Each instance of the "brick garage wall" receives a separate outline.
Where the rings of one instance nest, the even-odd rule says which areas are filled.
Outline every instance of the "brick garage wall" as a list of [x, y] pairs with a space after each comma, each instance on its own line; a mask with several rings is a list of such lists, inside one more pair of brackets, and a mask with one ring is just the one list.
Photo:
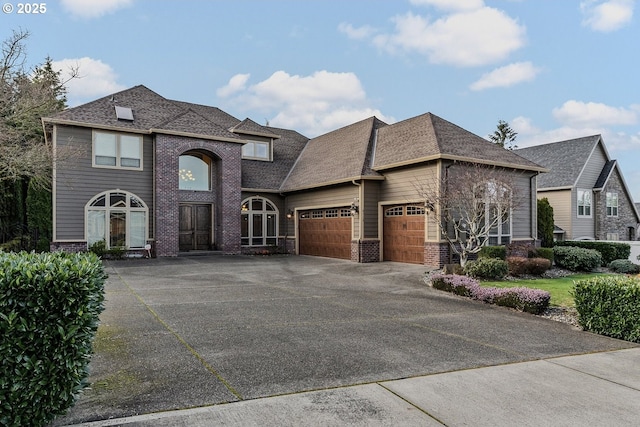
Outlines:
[[155, 251], [158, 256], [177, 256], [179, 249], [179, 210], [180, 194], [178, 187], [179, 156], [185, 152], [192, 150], [204, 151], [216, 160], [216, 175], [214, 179], [216, 198], [216, 239], [219, 247], [225, 254], [238, 254], [242, 251], [240, 247], [241, 223], [240, 207], [241, 201], [241, 143], [213, 141], [170, 135], [156, 135], [156, 165], [155, 172], [156, 228]]
[[448, 243], [429, 242], [425, 242], [424, 259], [424, 264], [430, 266], [434, 267], [441, 268], [449, 262], [449, 258], [450, 248]]
[[351, 261], [360, 263], [379, 262], [380, 260], [380, 241], [376, 239], [367, 239], [363, 240], [351, 240]]

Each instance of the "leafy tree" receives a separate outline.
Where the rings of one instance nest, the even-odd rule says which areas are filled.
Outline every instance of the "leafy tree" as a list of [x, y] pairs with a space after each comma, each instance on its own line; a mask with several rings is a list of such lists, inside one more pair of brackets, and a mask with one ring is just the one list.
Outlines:
[[493, 133], [488, 135], [489, 139], [494, 143], [504, 148], [512, 150], [517, 148], [517, 145], [514, 144], [517, 134], [510, 126], [507, 122], [503, 120], [498, 121], [497, 129]]
[[525, 199], [514, 184], [514, 173], [501, 168], [489, 165], [456, 162], [446, 168], [440, 179], [436, 175], [423, 181], [415, 181], [414, 186], [424, 201], [430, 215], [439, 227], [443, 238], [448, 242], [452, 252], [459, 255], [461, 267], [464, 267], [471, 255], [476, 254], [488, 243], [491, 232], [507, 224], [513, 211], [523, 204]]
[[542, 198], [537, 201], [537, 214], [538, 234], [538, 238], [540, 238], [542, 247], [553, 247], [554, 217], [553, 208], [549, 203], [548, 198]]
[[[29, 70], [26, 66], [26, 42], [30, 34], [27, 30], [13, 31], [11, 36], [2, 42], [0, 62], [0, 204], [0, 229], [3, 241], [11, 237], [6, 230], [15, 230], [17, 224], [27, 225], [27, 195], [30, 188], [48, 191], [51, 185], [53, 150], [45, 139], [41, 118], [62, 110], [66, 105], [66, 90], [59, 71], [53, 69], [51, 58], [46, 58], [44, 62]], [[7, 203], [20, 205], [19, 210], [6, 205]], [[77, 70], [71, 70], [71, 78], [77, 77]]]

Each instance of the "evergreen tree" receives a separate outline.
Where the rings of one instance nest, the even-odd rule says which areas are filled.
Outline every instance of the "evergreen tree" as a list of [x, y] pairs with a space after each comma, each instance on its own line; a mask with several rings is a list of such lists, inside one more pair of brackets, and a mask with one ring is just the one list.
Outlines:
[[538, 234], [538, 238], [541, 239], [541, 243], [542, 247], [553, 247], [554, 239], [553, 233], [554, 231], [554, 217], [553, 208], [546, 197], [537, 201], [537, 212]]
[[496, 131], [493, 133], [488, 135], [489, 139], [494, 143], [504, 148], [511, 150], [516, 149], [517, 145], [514, 144], [517, 134], [510, 126], [506, 121], [500, 120], [499, 119]]

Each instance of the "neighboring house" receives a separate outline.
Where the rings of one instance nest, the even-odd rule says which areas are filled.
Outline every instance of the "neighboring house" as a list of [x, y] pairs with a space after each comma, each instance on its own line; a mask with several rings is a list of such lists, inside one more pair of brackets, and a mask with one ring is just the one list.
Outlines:
[[640, 218], [632, 197], [616, 160], [611, 159], [601, 136], [595, 135], [585, 137], [514, 150], [518, 154], [549, 169], [550, 173], [542, 174], [538, 179], [538, 199], [547, 198], [554, 210], [554, 220], [558, 237], [562, 236], [568, 240], [637, 240], [637, 228]]
[[387, 260], [440, 266], [449, 261], [449, 250], [414, 183], [429, 176], [441, 176], [451, 164], [468, 162], [495, 165], [509, 171], [528, 201], [516, 210], [493, 239], [495, 243], [536, 240], [536, 178], [542, 167], [430, 113], [390, 125], [372, 117], [309, 140], [297, 132], [258, 124], [248, 119], [241, 121], [216, 108], [169, 100], [141, 85], [129, 89], [42, 119], [48, 139], [52, 141], [56, 152], [53, 189], [54, 230], [52, 248], [76, 252], [104, 239], [108, 247], [125, 247], [132, 251], [141, 251], [149, 244], [157, 256], [175, 256], [183, 252], [214, 249], [229, 254], [263, 251], [285, 246], [296, 253], [348, 259], [358, 262]]

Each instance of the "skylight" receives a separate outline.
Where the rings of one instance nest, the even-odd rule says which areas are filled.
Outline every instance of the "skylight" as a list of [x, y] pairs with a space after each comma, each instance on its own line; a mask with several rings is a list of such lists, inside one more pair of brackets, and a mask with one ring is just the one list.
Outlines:
[[120, 120], [124, 120], [133, 121], [134, 119], [132, 109], [128, 107], [115, 106], [115, 110], [117, 119]]

